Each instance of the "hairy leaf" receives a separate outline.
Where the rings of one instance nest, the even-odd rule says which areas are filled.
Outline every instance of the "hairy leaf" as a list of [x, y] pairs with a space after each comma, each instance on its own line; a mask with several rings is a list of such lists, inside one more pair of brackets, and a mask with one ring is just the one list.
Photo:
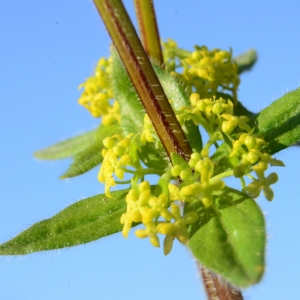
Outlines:
[[120, 58], [115, 50], [112, 50], [112, 83], [115, 99], [119, 102], [120, 106], [121, 114], [121, 126], [125, 135], [132, 133], [142, 132], [143, 127], [143, 119], [145, 114], [145, 110], [141, 102], [124, 67]]
[[91, 144], [94, 140], [97, 130], [94, 130], [87, 132], [74, 137], [70, 138], [46, 148], [35, 152], [34, 156], [39, 159], [50, 160], [62, 159], [70, 157], [76, 154], [84, 149]]
[[294, 144], [300, 140], [300, 87], [296, 90], [288, 93], [274, 102], [269, 106], [263, 110], [259, 113], [256, 119], [258, 130], [262, 135], [263, 133], [265, 139], [269, 144], [270, 153], [273, 154]]
[[123, 225], [120, 224], [120, 217], [126, 210], [126, 206], [125, 197], [129, 190], [122, 190], [111, 193], [113, 198], [109, 199], [104, 195], [99, 195], [82, 200], [75, 203], [66, 208], [51, 218], [38, 222], [9, 241], [0, 245], [0, 255], [21, 255], [39, 251], [50, 250], [69, 247], [90, 242], [109, 235], [113, 234], [122, 230]]
[[189, 242], [189, 246], [194, 256], [207, 268], [221, 275], [227, 280], [234, 285], [242, 287], [246, 287], [252, 284], [259, 282], [263, 274], [264, 268], [264, 258], [266, 238], [264, 217], [256, 202], [243, 193], [229, 188], [225, 188], [218, 192], [215, 198], [216, 205], [213, 207], [205, 208], [201, 205], [198, 209], [200, 219], [198, 223], [199, 229], [194, 233]]
[[73, 162], [68, 169], [60, 178], [61, 179], [69, 178], [77, 176], [83, 174], [87, 172], [101, 163], [102, 163], [103, 159], [101, 152], [103, 148], [103, 139], [107, 137], [115, 134], [120, 133], [120, 128], [118, 124], [113, 124], [109, 125], [104, 125], [106, 126], [101, 125], [96, 132], [94, 142], [89, 146], [82, 151], [75, 155]]

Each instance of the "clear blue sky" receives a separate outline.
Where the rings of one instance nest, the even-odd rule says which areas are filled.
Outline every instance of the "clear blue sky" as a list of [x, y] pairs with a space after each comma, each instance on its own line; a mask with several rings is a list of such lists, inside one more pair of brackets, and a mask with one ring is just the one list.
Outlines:
[[[76, 103], [80, 93], [77, 88], [92, 71], [99, 57], [109, 54], [110, 40], [92, 2], [88, 0], [42, 1], [33, 0], [29, 1], [3, 1], [0, 14], [1, 41], [0, 54], [1, 109], [0, 113], [1, 199], [0, 222], [0, 242], [4, 242], [37, 221], [48, 218], [75, 201], [102, 192], [103, 188], [96, 178], [97, 169], [79, 178], [61, 182], [58, 177], [70, 165], [70, 160], [51, 162], [41, 162], [33, 158], [32, 153], [36, 150], [68, 137], [96, 127], [98, 122]], [[38, 253], [22, 257], [0, 257], [0, 300], [102, 299], [118, 300], [123, 299], [205, 299], [194, 262], [187, 250], [177, 243], [171, 254], [165, 258], [161, 251], [150, 246], [149, 241], [137, 239], [132, 234], [127, 241], [118, 234], [90, 244], [69, 249]], [[299, 68], [300, 30], [299, 5], [298, 0], [274, 1], [205, 1], [155, 0], [161, 38], [174, 38], [182, 48], [192, 49], [194, 44], [206, 45], [210, 48], [233, 49], [234, 56], [254, 47], [259, 53], [259, 60], [253, 71], [243, 75], [238, 97], [252, 110], [257, 112], [285, 93], [300, 86]], [[265, 276], [260, 284], [245, 291], [246, 299], [264, 300], [299, 299], [299, 278], [300, 261], [299, 256], [300, 200], [299, 159], [300, 149], [291, 148], [275, 155], [279, 159], [284, 160], [286, 168], [277, 169], [280, 179], [275, 186], [275, 198], [272, 204], [262, 198], [258, 200], [266, 216], [268, 233], [267, 266]], [[133, 16], [132, 1], [126, 0], [125, 4]]]

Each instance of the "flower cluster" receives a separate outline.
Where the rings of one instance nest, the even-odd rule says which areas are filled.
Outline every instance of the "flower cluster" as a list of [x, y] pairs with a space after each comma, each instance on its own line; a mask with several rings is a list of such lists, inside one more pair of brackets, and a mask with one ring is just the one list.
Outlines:
[[[276, 173], [272, 173], [265, 178], [265, 172], [269, 166], [284, 166], [282, 161], [274, 159], [267, 152], [267, 143], [260, 134], [252, 133], [256, 128], [251, 128], [248, 117], [244, 116], [233, 116], [233, 103], [229, 100], [227, 101], [221, 98], [217, 99], [200, 99], [200, 94], [192, 93], [190, 97], [191, 105], [188, 107], [182, 107], [178, 113], [181, 122], [192, 119], [196, 125], [202, 126], [207, 132], [209, 136], [209, 140], [204, 146], [201, 154], [205, 157], [209, 157], [210, 147], [217, 144], [218, 141], [225, 142], [229, 150], [228, 156], [226, 159], [230, 164], [229, 166], [232, 170], [232, 175], [241, 179], [242, 189], [246, 191], [254, 198], [259, 196], [261, 190], [263, 190], [265, 196], [270, 202], [273, 198], [273, 192], [269, 185], [276, 183], [278, 178]], [[246, 188], [245, 183], [243, 176], [249, 177], [252, 181]], [[257, 178], [249, 174], [254, 171]]]
[[131, 141], [130, 138], [133, 135], [130, 135], [125, 138], [122, 136], [117, 134], [110, 137], [108, 137], [103, 140], [103, 144], [107, 149], [102, 149], [102, 154], [104, 158], [98, 175], [98, 180], [103, 183], [105, 183], [105, 193], [107, 197], [111, 198], [110, 191], [110, 187], [115, 186], [116, 184], [113, 174], [118, 178], [122, 180], [124, 179], [124, 175], [127, 166], [132, 166], [132, 157], [128, 153], [128, 149]]
[[[174, 110], [178, 120], [184, 128], [187, 121], [201, 127], [206, 131], [208, 138], [201, 151], [193, 153], [188, 162], [173, 152], [171, 156], [172, 163], [162, 168], [158, 166], [147, 167], [142, 151], [154, 151], [162, 148], [159, 139], [147, 114], [144, 117], [144, 122], [139, 131], [126, 136], [115, 134], [103, 140], [104, 149], [102, 151], [103, 161], [98, 174], [99, 181], [105, 184], [105, 195], [111, 199], [110, 189], [118, 184], [132, 184], [126, 198], [127, 209], [120, 221], [123, 226], [122, 235], [127, 238], [131, 227], [141, 223], [145, 227], [134, 232], [139, 239], [149, 237], [151, 244], [156, 247], [160, 246], [159, 234], [165, 235], [164, 242], [164, 252], [166, 256], [171, 251], [174, 238], [183, 244], [188, 244], [189, 236], [188, 225], [196, 222], [199, 217], [197, 211], [184, 211], [184, 204], [188, 203], [205, 208], [215, 205], [213, 196], [226, 187], [223, 178], [233, 176], [240, 180], [242, 190], [253, 198], [258, 197], [261, 191], [270, 202], [275, 196], [270, 186], [278, 180], [277, 173], [265, 174], [269, 166], [284, 166], [282, 161], [274, 159], [268, 152], [268, 144], [261, 135], [255, 132], [255, 128], [247, 116], [233, 114], [237, 100], [236, 92], [239, 82], [237, 67], [231, 58], [231, 53], [217, 49], [210, 51], [205, 47], [196, 46], [194, 53], [179, 49], [174, 41], [169, 40], [164, 46], [167, 65], [177, 77], [176, 69], [181, 68], [181, 77], [191, 88], [189, 105]], [[119, 104], [116, 100], [111, 106], [113, 94], [110, 84], [111, 60], [100, 59], [95, 74], [82, 85], [85, 89], [79, 101], [83, 105], [96, 117], [102, 116], [102, 123], [106, 125], [115, 122], [122, 123]], [[161, 176], [158, 189], [152, 188], [145, 178], [149, 173]], [[131, 176], [128, 181], [124, 179], [125, 172]]]
[[[218, 49], [208, 50], [207, 46], [195, 46], [195, 50], [191, 52], [178, 48], [176, 42], [169, 39], [167, 42], [163, 43], [165, 60], [170, 70], [173, 70], [173, 74], [175, 74], [181, 78], [204, 98], [215, 96], [220, 92], [226, 91], [230, 93], [234, 102], [237, 101], [237, 89], [240, 82], [237, 65], [233, 61], [231, 52]], [[178, 69], [178, 73], [174, 72]]]
[[97, 118], [102, 116], [102, 122], [105, 126], [114, 122], [120, 122], [120, 110], [119, 105], [116, 101], [112, 106], [111, 101], [113, 98], [113, 90], [112, 90], [110, 77], [111, 71], [111, 58], [101, 58], [99, 61], [95, 70], [95, 74], [87, 79], [84, 83], [79, 86], [80, 89], [85, 88], [81, 96], [78, 101], [78, 103], [84, 106], [92, 115], [92, 116]]
[[215, 191], [222, 190], [225, 184], [222, 180], [211, 180], [214, 173], [214, 165], [212, 161], [207, 157], [202, 157], [201, 153], [193, 153], [189, 162], [187, 166], [183, 163], [179, 164], [174, 164], [174, 166], [171, 170], [171, 174], [175, 177], [179, 176], [183, 181], [179, 186], [173, 184], [169, 184], [170, 200], [179, 200], [185, 202], [192, 202], [201, 201], [205, 207], [210, 207], [213, 203], [213, 192]]
[[[131, 134], [125, 138], [119, 135], [104, 139], [104, 144], [107, 150], [103, 150], [104, 160], [99, 173], [99, 180], [106, 183], [106, 194], [110, 197], [109, 188], [114, 185], [113, 172], [118, 179], [123, 179], [125, 171], [133, 173], [132, 188], [126, 196], [127, 212], [121, 216], [121, 223], [124, 224], [122, 236], [127, 237], [133, 223], [142, 223], [145, 228], [136, 231], [136, 236], [140, 238], [149, 237], [151, 244], [158, 248], [160, 244], [158, 234], [165, 234], [164, 245], [164, 251], [166, 255], [171, 251], [174, 238], [184, 244], [188, 242], [189, 234], [185, 225], [195, 222], [198, 217], [196, 210], [186, 213], [180, 209], [179, 203], [201, 203], [205, 208], [214, 205], [214, 193], [223, 189], [226, 183], [220, 179], [231, 175], [241, 179], [242, 189], [254, 198], [259, 196], [261, 189], [268, 200], [273, 200], [273, 192], [270, 185], [276, 182], [278, 178], [276, 172], [265, 176], [265, 172], [269, 165], [284, 166], [281, 161], [273, 159], [266, 151], [267, 145], [262, 136], [253, 133], [253, 129], [249, 124], [249, 118], [245, 116], [233, 116], [233, 104], [230, 100], [218, 99], [201, 99], [198, 93], [192, 93], [190, 97], [190, 106], [182, 107], [177, 113], [178, 118], [183, 125], [186, 120], [192, 120], [195, 124], [204, 127], [209, 137], [201, 152], [192, 154], [188, 162], [176, 154], [171, 157], [173, 166], [168, 168], [164, 175], [166, 179], [167, 191], [158, 195], [153, 195], [149, 183], [144, 178], [143, 169], [137, 167], [135, 171], [126, 169], [126, 166], [134, 166], [129, 150], [131, 143], [140, 140], [142, 144], [154, 143], [154, 130], [146, 114], [144, 118], [144, 127], [142, 132], [135, 135]], [[226, 143], [229, 150], [225, 159], [230, 162], [226, 172], [215, 174], [215, 167], [221, 164], [211, 154], [211, 146], [218, 146], [219, 142]], [[244, 176], [250, 177], [253, 181], [247, 186], [245, 185]], [[178, 185], [173, 183], [180, 178]], [[257, 179], [251, 173], [255, 172]]]
[[173, 240], [176, 239], [183, 244], [187, 244], [189, 238], [189, 234], [185, 225], [193, 223], [199, 218], [196, 212], [190, 212], [182, 216], [181, 214], [180, 207], [176, 204], [171, 202], [166, 194], [161, 194], [157, 197], [152, 195], [149, 182], [147, 181], [143, 181], [138, 185], [134, 185], [133, 187], [126, 196], [127, 210], [121, 217], [121, 222], [124, 226], [122, 232], [123, 236], [127, 238], [128, 234], [133, 222], [142, 222], [146, 228], [137, 230], [135, 233], [137, 237], [142, 238], [149, 237], [151, 244], [156, 247], [160, 246], [158, 234], [165, 234], [164, 245], [164, 254], [167, 255], [172, 250]]

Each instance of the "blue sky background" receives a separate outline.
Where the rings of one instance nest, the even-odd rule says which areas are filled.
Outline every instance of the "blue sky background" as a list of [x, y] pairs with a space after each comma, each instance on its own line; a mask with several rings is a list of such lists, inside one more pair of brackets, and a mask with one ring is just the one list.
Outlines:
[[[76, 103], [80, 93], [77, 88], [92, 72], [98, 59], [109, 54], [109, 38], [92, 2], [72, 0], [58, 1], [3, 1], [0, 14], [1, 41], [0, 50], [0, 76], [1, 90], [0, 133], [1, 181], [0, 242], [6, 241], [39, 220], [48, 218], [77, 200], [103, 192], [103, 188], [96, 178], [97, 168], [82, 177], [60, 182], [58, 177], [70, 165], [70, 160], [50, 162], [38, 161], [32, 157], [33, 152], [68, 137], [96, 127], [98, 122]], [[39, 253], [26, 256], [0, 258], [0, 299], [10, 300], [95, 299], [179, 299], [205, 299], [193, 259], [185, 248], [176, 244], [170, 256], [164, 257], [162, 251], [150, 246], [149, 241], [137, 239], [132, 235], [126, 240], [119, 234], [86, 245], [68, 249]], [[254, 47], [260, 56], [257, 64], [251, 72], [242, 75], [239, 96], [249, 109], [257, 112], [285, 93], [300, 86], [299, 66], [300, 30], [299, 1], [294, 0], [278, 1], [203, 1], [155, 0], [161, 37], [175, 39], [181, 47], [191, 50], [194, 44], [205, 45], [211, 48], [233, 49], [234, 56]], [[276, 158], [284, 160], [286, 168], [276, 168], [281, 180], [274, 186], [275, 198], [272, 204], [262, 198], [258, 200], [266, 216], [268, 236], [266, 273], [261, 283], [245, 291], [245, 299], [299, 299], [298, 281], [300, 265], [299, 253], [300, 203], [299, 157], [300, 149], [291, 148], [277, 154]], [[125, 4], [133, 17], [132, 1], [126, 0]]]

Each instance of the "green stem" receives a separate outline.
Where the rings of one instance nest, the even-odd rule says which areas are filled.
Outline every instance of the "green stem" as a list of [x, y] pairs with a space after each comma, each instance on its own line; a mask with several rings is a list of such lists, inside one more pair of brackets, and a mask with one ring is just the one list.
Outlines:
[[[136, 170], [132, 170], [125, 168], [124, 167], [124, 171], [127, 173], [132, 174], [136, 174]], [[138, 171], [141, 172], [141, 170]]]
[[[149, 175], [153, 174], [154, 175], [158, 175], [160, 176], [164, 174], [166, 172], [157, 169], [151, 168], [144, 169], [142, 168], [138, 170], [139, 174], [141, 174], [141, 176]], [[132, 174], [136, 174], [137, 172], [136, 170], [132, 170], [125, 168], [124, 167], [124, 171], [127, 173]]]
[[96, 6], [104, 22], [118, 52], [137, 92], [167, 153], [170, 156], [173, 151], [188, 160], [192, 152], [191, 148], [178, 121], [166, 96], [163, 90], [155, 72], [146, 54], [134, 28], [124, 7], [120, 0], [94, 0]]
[[[175, 47], [177, 48], [168, 48], [167, 51], [169, 56], [172, 57], [177, 57], [181, 59], [184, 59], [190, 56], [192, 52], [184, 49], [179, 48]], [[182, 66], [181, 63], [180, 66]]]
[[150, 174], [162, 176], [165, 172], [165, 171], [158, 170], [153, 168], [147, 168], [149, 169], [144, 169], [143, 171], [144, 175], [150, 175]]
[[244, 177], [241, 177], [240, 179], [242, 187], [243, 192], [244, 191], [246, 187], [246, 185]]
[[198, 118], [197, 116], [197, 121], [205, 130], [209, 135], [210, 136], [212, 136], [214, 133], [214, 131], [210, 123], [205, 120], [204, 118], [199, 116]]
[[158, 28], [156, 20], [156, 16], [154, 6], [152, 0], [134, 0], [134, 3], [140, 32], [143, 46], [145, 50], [149, 57], [153, 59], [156, 64], [160, 66], [163, 65], [163, 58]]
[[254, 181], [259, 180], [253, 176], [253, 175], [249, 173], [245, 175], [247, 176], [247, 177]]
[[131, 182], [131, 180], [126, 180], [128, 181], [115, 181], [116, 184], [130, 184]]
[[232, 176], [233, 174], [233, 170], [229, 170], [229, 171], [224, 172], [215, 176], [210, 179], [211, 182], [214, 182], [226, 177]]

